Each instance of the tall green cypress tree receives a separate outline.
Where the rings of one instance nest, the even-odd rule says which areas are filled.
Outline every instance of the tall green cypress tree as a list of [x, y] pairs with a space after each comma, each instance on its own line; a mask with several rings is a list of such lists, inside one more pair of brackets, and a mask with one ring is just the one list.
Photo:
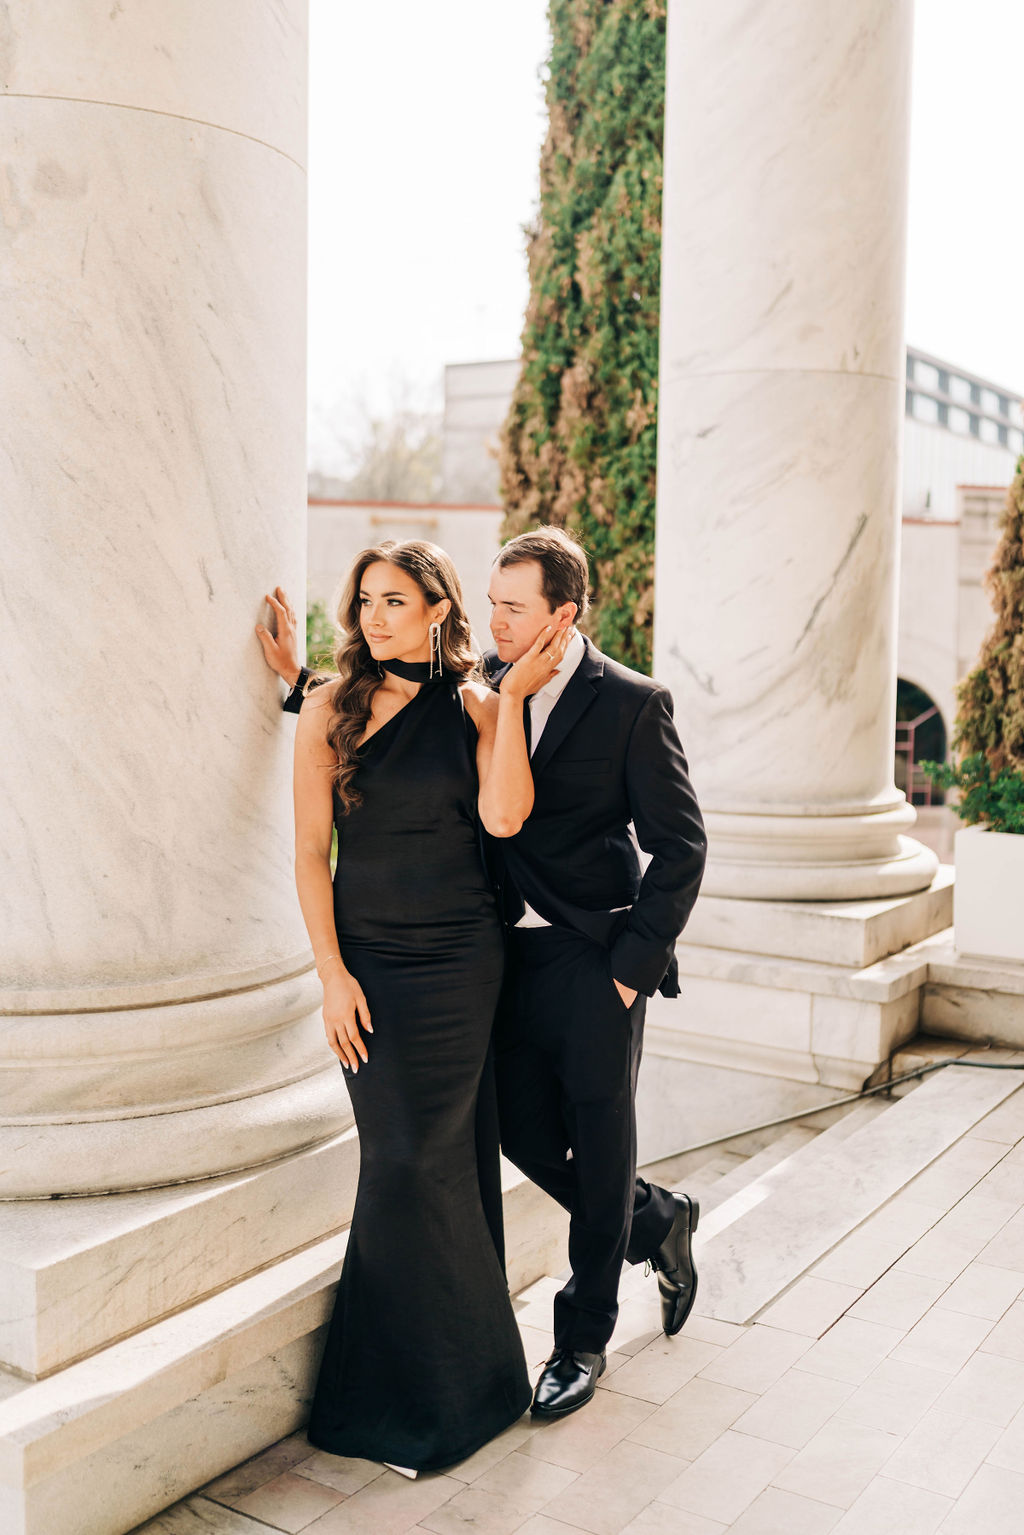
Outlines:
[[649, 672], [652, 629], [662, 163], [665, 73], [665, 0], [550, 0], [551, 46], [547, 87], [549, 127], [541, 158], [539, 218], [529, 235], [530, 294], [522, 340], [522, 370], [501, 438], [501, 480], [507, 537], [544, 522], [563, 526], [577, 535], [592, 558], [594, 605], [589, 627], [598, 645], [626, 663]]

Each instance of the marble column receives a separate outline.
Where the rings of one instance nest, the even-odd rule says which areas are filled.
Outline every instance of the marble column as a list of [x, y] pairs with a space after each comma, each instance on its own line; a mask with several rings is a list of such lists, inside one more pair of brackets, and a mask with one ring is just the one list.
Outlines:
[[0, 1199], [141, 1188], [262, 1164], [333, 1136], [351, 1118], [340, 1074], [323, 1044], [317, 985], [292, 884], [289, 727], [252, 633], [262, 591], [279, 579], [298, 597], [305, 588], [305, 0], [109, 4], [109, 0], [11, 0], [0, 7], [3, 283], [0, 289], [0, 515], [4, 520], [0, 662], [9, 728], [0, 762]]
[[927, 887], [936, 869], [935, 856], [908, 837], [916, 815], [893, 783], [900, 446], [904, 388], [903, 301], [912, 0], [727, 0], [705, 7], [670, 0], [664, 202], [656, 594], [655, 672], [671, 689], [710, 831], [706, 893], [727, 897], [815, 900], [899, 895]]

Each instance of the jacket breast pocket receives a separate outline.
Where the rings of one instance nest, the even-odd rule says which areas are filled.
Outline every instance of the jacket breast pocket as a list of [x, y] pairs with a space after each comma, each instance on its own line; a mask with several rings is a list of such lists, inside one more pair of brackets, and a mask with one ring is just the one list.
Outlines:
[[557, 756], [547, 765], [546, 772], [563, 778], [580, 777], [597, 777], [606, 776], [612, 772], [612, 761], [608, 758], [571, 759]]

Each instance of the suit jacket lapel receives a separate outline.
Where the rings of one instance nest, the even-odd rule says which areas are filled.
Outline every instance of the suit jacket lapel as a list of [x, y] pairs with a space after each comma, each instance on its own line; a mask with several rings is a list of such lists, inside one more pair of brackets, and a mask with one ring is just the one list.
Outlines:
[[604, 658], [585, 637], [585, 655], [554, 707], [545, 725], [539, 742], [531, 760], [531, 769], [535, 779], [544, 769], [554, 753], [593, 701], [596, 694], [596, 685], [603, 673]]

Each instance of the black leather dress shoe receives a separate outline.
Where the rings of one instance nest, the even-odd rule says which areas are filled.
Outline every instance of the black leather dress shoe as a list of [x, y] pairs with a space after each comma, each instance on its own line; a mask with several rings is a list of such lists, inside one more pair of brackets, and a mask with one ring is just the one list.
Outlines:
[[535, 1390], [531, 1411], [533, 1416], [544, 1418], [556, 1418], [564, 1416], [582, 1407], [595, 1395], [598, 1380], [606, 1368], [606, 1354], [563, 1350], [556, 1350], [547, 1363]]
[[674, 1193], [672, 1197], [678, 1209], [671, 1228], [650, 1261], [657, 1273], [665, 1335], [673, 1336], [681, 1330], [693, 1306], [697, 1289], [697, 1274], [692, 1255], [692, 1237], [697, 1228], [699, 1216], [699, 1202], [684, 1194]]

